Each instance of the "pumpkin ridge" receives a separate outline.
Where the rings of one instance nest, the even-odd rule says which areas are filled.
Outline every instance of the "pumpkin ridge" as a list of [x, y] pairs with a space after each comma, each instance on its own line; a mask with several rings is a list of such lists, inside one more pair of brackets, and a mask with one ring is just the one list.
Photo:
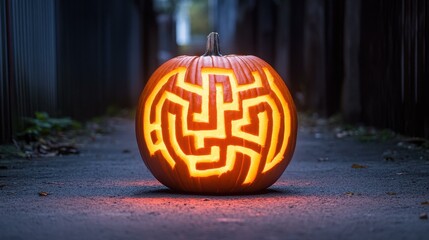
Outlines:
[[[244, 161], [243, 156], [242, 155], [241, 160], [241, 164], [240, 169], [237, 176], [235, 183], [236, 187], [237, 185], [238, 187], [243, 180], [242, 179], [246, 177], [247, 173], [244, 172], [246, 167], [246, 163], [245, 165], [243, 161]], [[239, 65], [235, 68], [239, 69], [239, 70], [241, 74], [235, 74], [238, 75], [241, 77], [244, 76], [245, 78], [246, 74], [243, 67], [242, 66], [243, 60], [242, 62], [240, 58], [237, 58], [240, 60], [235, 62]], [[241, 138], [241, 144], [242, 146], [246, 146], [246, 142], [245, 139]], [[236, 58], [235, 56], [231, 57], [228, 57], [227, 55], [226, 59], [230, 62], [231, 62], [230, 58]], [[243, 111], [242, 107], [241, 110]]]

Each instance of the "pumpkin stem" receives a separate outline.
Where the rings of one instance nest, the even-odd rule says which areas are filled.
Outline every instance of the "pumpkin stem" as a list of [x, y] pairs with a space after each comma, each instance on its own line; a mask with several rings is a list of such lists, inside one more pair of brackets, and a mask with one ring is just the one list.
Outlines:
[[202, 56], [222, 56], [220, 52], [219, 41], [219, 34], [216, 32], [211, 32], [207, 37], [207, 49], [204, 55]]

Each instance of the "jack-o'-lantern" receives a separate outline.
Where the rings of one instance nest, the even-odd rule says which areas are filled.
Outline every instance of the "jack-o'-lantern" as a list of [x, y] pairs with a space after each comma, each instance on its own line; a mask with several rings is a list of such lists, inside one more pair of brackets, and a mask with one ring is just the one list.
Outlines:
[[152, 173], [161, 183], [174, 190], [195, 193], [206, 193], [219, 194], [253, 192], [265, 189], [273, 184], [282, 174], [292, 158], [296, 142], [297, 126], [296, 110], [291, 96], [281, 77], [268, 63], [254, 56], [220, 55], [217, 33], [212, 33], [208, 36], [207, 51], [203, 56], [180, 56], [167, 61], [156, 70], [147, 83], [140, 97], [136, 115], [136, 132], [138, 145], [145, 164]]

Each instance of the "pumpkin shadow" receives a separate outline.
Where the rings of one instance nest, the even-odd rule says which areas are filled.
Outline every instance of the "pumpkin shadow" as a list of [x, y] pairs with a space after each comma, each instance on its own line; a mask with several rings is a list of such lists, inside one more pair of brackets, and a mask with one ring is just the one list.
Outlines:
[[251, 197], [249, 198], [256, 197], [266, 197], [268, 198], [282, 196], [295, 196], [300, 194], [295, 190], [297, 189], [291, 190], [293, 189], [279, 188], [270, 188], [255, 192], [245, 193], [218, 194], [214, 193], [193, 193], [177, 191], [167, 188], [156, 188], [158, 189], [141, 190], [134, 192], [133, 197], [142, 198], [146, 198], [169, 197], [176, 198], [199, 197], [215, 197], [219, 198], [226, 197]]

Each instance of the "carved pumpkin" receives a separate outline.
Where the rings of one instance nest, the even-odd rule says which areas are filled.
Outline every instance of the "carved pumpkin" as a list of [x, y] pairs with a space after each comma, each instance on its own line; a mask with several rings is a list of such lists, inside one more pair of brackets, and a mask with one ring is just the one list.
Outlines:
[[262, 190], [273, 184], [282, 174], [292, 158], [295, 146], [297, 130], [297, 120], [295, 107], [289, 91], [280, 76], [269, 64], [254, 56], [220, 55], [217, 33], [212, 33], [208, 36], [207, 51], [203, 56], [179, 56], [168, 61], [158, 68], [151, 77], [140, 97], [136, 119], [136, 132], [139, 149], [146, 166], [161, 183], [174, 190], [197, 193], [228, 193], [251, 192]]

